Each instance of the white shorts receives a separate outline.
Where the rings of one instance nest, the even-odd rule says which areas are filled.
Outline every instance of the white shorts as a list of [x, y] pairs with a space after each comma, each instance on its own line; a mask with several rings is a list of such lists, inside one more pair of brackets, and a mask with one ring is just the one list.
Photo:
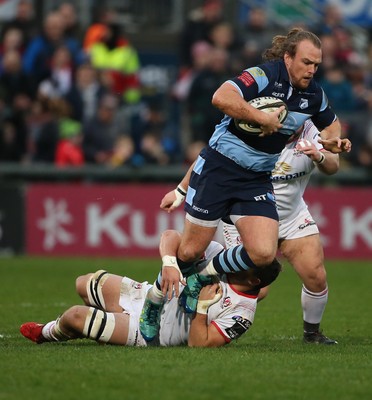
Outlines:
[[[301, 208], [297, 209], [296, 213], [285, 219], [279, 221], [279, 239], [294, 239], [309, 236], [315, 234], [319, 234], [319, 230], [305, 203]], [[219, 225], [214, 240], [218, 241], [228, 248], [242, 244], [239, 233], [234, 225], [224, 223]], [[235, 223], [242, 216], [230, 216], [231, 220]]]
[[119, 304], [124, 310], [123, 312], [129, 315], [129, 324], [127, 346], [147, 346], [147, 343], [141, 335], [139, 327], [139, 320], [147, 292], [152, 286], [146, 282], [141, 283], [133, 280], [125, 276], [122, 280]]
[[296, 213], [285, 219], [279, 220], [279, 239], [285, 239], [287, 240], [305, 237], [315, 234], [319, 234], [319, 230], [306, 205], [305, 205], [295, 212]]

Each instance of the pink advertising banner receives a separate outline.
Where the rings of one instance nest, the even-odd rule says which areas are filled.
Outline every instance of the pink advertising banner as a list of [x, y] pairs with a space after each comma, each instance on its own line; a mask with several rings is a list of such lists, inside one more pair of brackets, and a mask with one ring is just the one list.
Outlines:
[[[164, 194], [173, 189], [174, 185], [156, 184], [136, 184], [108, 185], [36, 184], [29, 186], [26, 195], [26, 253], [34, 255], [40, 255], [138, 257], [158, 257], [158, 246], [160, 234], [166, 229], [182, 230], [184, 215], [182, 208], [170, 214], [160, 210], [159, 205]], [[320, 229], [327, 258], [347, 258], [372, 259], [372, 189], [348, 188], [327, 189], [309, 188], [305, 197], [311, 212]]]

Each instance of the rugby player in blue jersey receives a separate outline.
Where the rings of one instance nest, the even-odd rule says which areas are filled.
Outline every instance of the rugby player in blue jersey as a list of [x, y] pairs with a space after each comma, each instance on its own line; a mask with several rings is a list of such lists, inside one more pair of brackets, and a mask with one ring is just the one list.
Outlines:
[[[193, 268], [195, 261], [199, 260], [215, 234], [217, 226], [228, 210], [232, 221], [238, 230], [243, 245], [229, 250], [209, 266], [211, 274], [243, 271], [252, 268], [264, 268], [273, 262], [277, 250], [278, 234], [278, 217], [270, 174], [283, 148], [307, 119], [311, 119], [321, 134], [322, 139], [329, 139], [341, 136], [341, 125], [334, 112], [330, 109], [325, 93], [313, 78], [322, 60], [321, 42], [317, 36], [310, 32], [295, 27], [285, 36], [278, 35], [273, 38], [272, 47], [264, 52], [264, 63], [245, 70], [238, 76], [222, 84], [213, 96], [212, 103], [225, 114], [220, 124], [216, 126], [207, 147], [202, 150], [191, 171], [188, 188], [178, 187], [181, 196], [186, 194], [185, 203], [186, 218], [182, 240], [177, 253], [177, 265], [183, 275]], [[247, 101], [262, 96], [272, 96], [285, 101], [289, 111], [286, 120], [280, 125], [278, 118], [281, 108], [272, 113], [265, 113], [249, 105]], [[262, 132], [259, 136], [240, 131], [235, 124], [234, 119], [244, 120], [261, 127]], [[162, 277], [164, 286], [172, 286], [174, 277], [166, 275]], [[152, 321], [147, 321], [148, 310], [144, 310], [143, 325], [150, 326]], [[147, 302], [146, 306], [152, 308], [155, 304]]]
[[[303, 312], [304, 342], [309, 343], [336, 344], [335, 340], [329, 338], [320, 331], [320, 324], [328, 299], [328, 287], [322, 246], [317, 225], [312, 217], [304, 200], [303, 195], [312, 173], [316, 167], [322, 172], [329, 175], [336, 173], [339, 167], [339, 157], [337, 151], [351, 151], [351, 142], [347, 139], [341, 139], [319, 140], [319, 132], [309, 119], [295, 138], [289, 142], [283, 150], [272, 174], [272, 179], [275, 192], [279, 219], [279, 237], [278, 248], [282, 254], [291, 264], [303, 282], [301, 293], [301, 301]], [[161, 305], [166, 294], [171, 295], [174, 289], [177, 295], [179, 276], [176, 260], [163, 259], [164, 266], [153, 287], [148, 293], [148, 299], [146, 303], [150, 302]], [[224, 244], [226, 248], [235, 251], [235, 247], [241, 245], [241, 239], [234, 225], [223, 223], [223, 229], [218, 230], [216, 240]], [[185, 291], [181, 297], [181, 304], [191, 312], [196, 303], [197, 293], [203, 282], [208, 282], [207, 277], [191, 275], [187, 279], [188, 286], [186, 290], [190, 290], [190, 284], [194, 292], [189, 300], [185, 299]], [[161, 208], [171, 212], [181, 204], [184, 199], [176, 189], [166, 194], [161, 203]], [[234, 257], [229, 261], [229, 252], [220, 254], [213, 258], [211, 262], [233, 263]], [[142, 321], [142, 329], [146, 337], [151, 337], [147, 331], [155, 331], [155, 324], [148, 326]], [[181, 182], [181, 187], [188, 187], [188, 182], [192, 166]], [[260, 291], [260, 300], [267, 295], [267, 287]], [[208, 268], [201, 270], [198, 265], [198, 272], [203, 275]]]

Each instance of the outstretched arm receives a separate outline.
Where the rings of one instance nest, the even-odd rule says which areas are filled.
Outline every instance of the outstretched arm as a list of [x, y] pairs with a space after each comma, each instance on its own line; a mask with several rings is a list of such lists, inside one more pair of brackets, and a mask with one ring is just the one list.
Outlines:
[[335, 138], [327, 139], [320, 139], [319, 138], [318, 143], [322, 144], [324, 149], [333, 153], [350, 152], [351, 150], [352, 144], [350, 140], [346, 138], [342, 139], [338, 137], [333, 137]]
[[313, 161], [320, 171], [328, 175], [334, 174], [338, 171], [339, 167], [339, 158], [338, 154], [334, 154], [328, 151], [319, 151], [314, 144], [307, 140], [302, 140], [297, 144], [296, 149], [302, 152], [306, 155]]
[[342, 132], [341, 125], [339, 119], [336, 119], [336, 120], [320, 132], [320, 135], [322, 139], [330, 139], [337, 138], [341, 136], [341, 130]]

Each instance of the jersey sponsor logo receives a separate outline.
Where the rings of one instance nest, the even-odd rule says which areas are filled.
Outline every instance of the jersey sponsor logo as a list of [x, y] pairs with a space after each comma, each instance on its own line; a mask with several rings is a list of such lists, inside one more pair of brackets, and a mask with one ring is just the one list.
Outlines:
[[272, 176], [272, 181], [274, 182], [281, 181], [285, 181], [299, 178], [305, 175], [306, 173], [305, 171], [301, 171], [301, 172], [290, 174], [284, 175], [280, 175]]
[[285, 94], [283, 93], [276, 92], [272, 92], [272, 95], [275, 97], [281, 98], [285, 97]]
[[316, 224], [315, 221], [314, 221], [310, 219], [305, 218], [305, 220], [303, 224], [299, 225], [298, 229], [302, 230], [309, 226], [315, 225]]
[[308, 99], [301, 98], [300, 100], [299, 107], [299, 108], [303, 110], [304, 109], [308, 108], [309, 105], [308, 100]]
[[254, 77], [262, 77], [266, 76], [264, 72], [261, 68], [255, 67], [254, 68], [250, 68], [249, 70], [250, 74]]
[[272, 173], [272, 175], [276, 175], [285, 174], [289, 172], [292, 168], [288, 163], [284, 162], [277, 162], [275, 165], [275, 167]]
[[231, 340], [239, 338], [239, 337], [247, 331], [252, 324], [248, 319], [244, 318], [241, 316], [233, 316], [232, 318], [235, 322], [233, 326], [225, 330], [226, 334], [228, 335]]
[[230, 297], [229, 296], [225, 298], [224, 297], [223, 303], [223, 307], [225, 308], [231, 305], [232, 303], [232, 301]]
[[255, 81], [251, 74], [246, 71], [244, 71], [239, 77], [238, 75], [238, 79], [244, 83], [244, 85], [248, 87], [252, 85]]
[[275, 83], [274, 81], [274, 87], [276, 88], [281, 89], [283, 85], [282, 83], [276, 81]]
[[208, 214], [209, 212], [208, 210], [204, 209], [201, 208], [194, 205], [191, 207], [196, 211], [204, 214]]
[[254, 196], [255, 201], [259, 201], [266, 200], [266, 198], [267, 194], [260, 194], [262, 195]]
[[307, 173], [304, 171], [302, 171], [294, 173], [289, 172], [293, 169], [292, 168], [288, 163], [282, 162], [277, 162], [275, 166], [275, 168], [272, 173], [271, 179], [273, 182], [280, 181], [285, 181], [295, 179], [303, 176]]

